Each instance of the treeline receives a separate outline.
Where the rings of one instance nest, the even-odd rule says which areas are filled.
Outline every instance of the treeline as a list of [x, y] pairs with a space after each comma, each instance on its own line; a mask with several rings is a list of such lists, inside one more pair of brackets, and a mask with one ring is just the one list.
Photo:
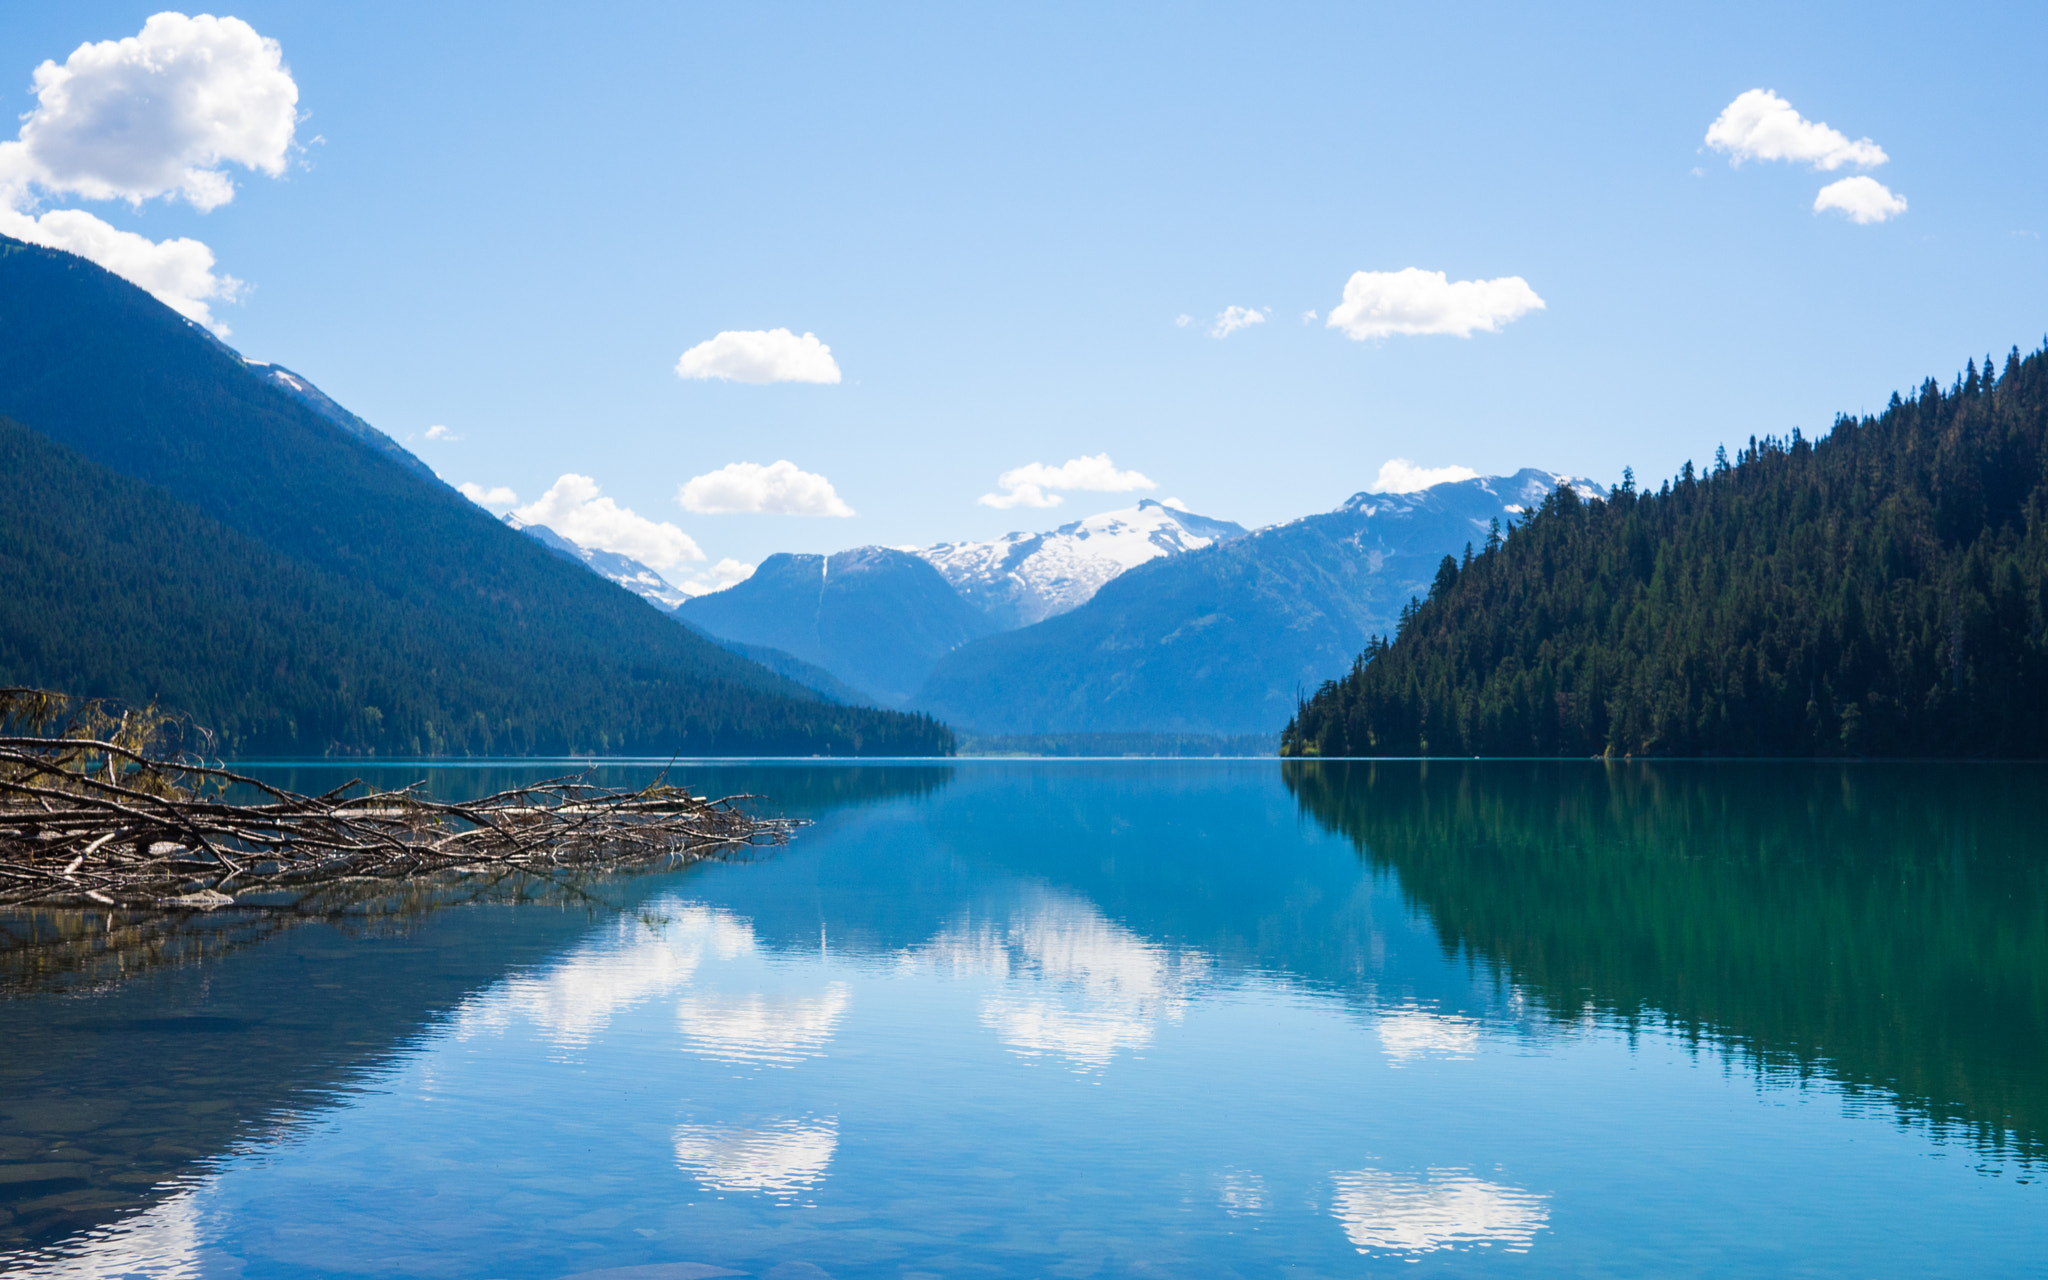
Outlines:
[[1632, 475], [1604, 503], [1559, 488], [1527, 519], [1460, 560], [1446, 556], [1428, 596], [1405, 611], [1395, 640], [1376, 639], [1344, 678], [1327, 683], [1301, 706], [1282, 736], [1282, 755], [1806, 755], [2038, 757], [2048, 752], [2048, 629], [2043, 626], [2048, 577], [2048, 348], [2022, 358], [2015, 347], [1999, 373], [1973, 362], [1946, 392], [1932, 380], [1874, 417], [1839, 419], [1825, 441], [1755, 439], [1701, 475], [1691, 466], [1654, 492], [1637, 492]]
[[238, 356], [133, 285], [80, 258], [0, 237], [0, 416], [12, 419], [0, 439], [0, 682], [55, 688], [79, 696], [159, 701], [216, 730], [235, 754], [491, 755], [618, 754], [928, 755], [951, 752], [953, 734], [931, 719], [835, 703], [686, 629], [636, 597], [501, 524], [361, 424], [345, 427], [250, 369]]
[[[566, 644], [538, 629], [521, 643], [429, 600], [394, 598], [249, 538], [153, 486], [108, 470], [16, 423], [0, 422], [0, 681], [165, 705], [216, 733], [220, 750], [245, 755], [813, 754], [950, 755], [953, 733], [931, 719], [808, 698], [746, 661], [704, 645], [701, 657], [680, 643], [688, 633], [621, 591], [621, 606], [646, 611], [660, 636], [676, 633], [676, 649], [604, 653]], [[576, 568], [596, 588], [615, 589]]]

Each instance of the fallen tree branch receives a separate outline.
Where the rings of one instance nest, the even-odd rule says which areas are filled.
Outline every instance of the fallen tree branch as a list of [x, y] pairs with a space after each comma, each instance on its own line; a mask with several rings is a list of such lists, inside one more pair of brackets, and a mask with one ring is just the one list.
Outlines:
[[[167, 720], [152, 709], [113, 717], [102, 704], [88, 703], [60, 736], [14, 733], [0, 738], [0, 904], [89, 900], [125, 906], [207, 907], [230, 904], [240, 894], [285, 888], [302, 889], [343, 880], [400, 880], [446, 873], [537, 872], [695, 859], [786, 842], [797, 821], [754, 817], [742, 805], [752, 797], [699, 798], [661, 778], [637, 791], [591, 786], [584, 775], [558, 778], [463, 802], [435, 802], [416, 784], [396, 790], [372, 790], [358, 780], [317, 796], [300, 795], [189, 757], [161, 755], [152, 750]], [[33, 690], [0, 690], [0, 719], [26, 705], [46, 718], [61, 697]], [[236, 789], [261, 798], [245, 804], [226, 799]]]

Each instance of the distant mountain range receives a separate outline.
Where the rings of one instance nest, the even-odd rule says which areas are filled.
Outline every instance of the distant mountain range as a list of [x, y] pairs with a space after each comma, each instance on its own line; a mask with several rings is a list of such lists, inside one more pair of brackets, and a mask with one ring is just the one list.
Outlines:
[[1411, 494], [1358, 493], [1337, 510], [1247, 534], [1241, 526], [1148, 501], [1039, 533], [916, 549], [866, 547], [830, 556], [777, 554], [740, 585], [670, 605], [679, 593], [651, 570], [625, 557], [579, 549], [544, 530], [526, 530], [608, 578], [674, 610], [678, 618], [784, 674], [833, 696], [925, 711], [980, 735], [1191, 734], [1227, 737], [1278, 733], [1302, 695], [1343, 671], [1374, 634], [1393, 634], [1406, 601], [1425, 592], [1442, 556], [1485, 541], [1492, 522], [1509, 523], [1533, 509], [1560, 483], [1590, 497], [1607, 493], [1592, 482], [1530, 468], [1512, 475], [1449, 483]]
[[914, 552], [932, 564], [963, 598], [987, 615], [998, 631], [1027, 626], [1082, 605], [1111, 579], [1142, 563], [1242, 537], [1247, 530], [1233, 522], [1210, 519], [1145, 498], [1133, 508], [1087, 517], [1046, 533], [1013, 533], [989, 542], [940, 544]]
[[155, 698], [220, 733], [219, 746], [239, 754], [931, 754], [951, 750], [952, 734], [927, 718], [841, 704], [708, 640], [500, 523], [432, 476], [419, 461], [290, 371], [249, 362], [133, 285], [80, 258], [0, 238], [0, 418], [6, 485], [0, 485], [0, 680], [140, 702]]
[[229, 750], [401, 754], [604, 752], [926, 753], [952, 747], [942, 719], [979, 735], [1273, 735], [1305, 693], [1344, 671], [1373, 635], [1393, 633], [1405, 602], [1426, 592], [1439, 560], [1540, 503], [1566, 477], [1534, 470], [1398, 495], [1360, 493], [1337, 510], [1256, 531], [1146, 499], [1132, 507], [991, 541], [769, 557], [746, 582], [693, 598], [629, 556], [581, 546], [544, 527], [497, 521], [439, 481], [418, 459], [289, 368], [247, 360], [132, 286], [76, 257], [0, 239], [0, 409], [12, 491], [0, 496], [0, 679], [136, 700], [158, 697], [222, 732]]
[[1170, 732], [1228, 735], [1271, 733], [1288, 721], [1299, 698], [1345, 670], [1373, 635], [1393, 633], [1406, 602], [1425, 593], [1442, 557], [1485, 542], [1491, 521], [1513, 521], [1564, 482], [1590, 497], [1606, 494], [1600, 485], [1528, 468], [1511, 476], [1474, 479], [1403, 494], [1358, 493], [1335, 511], [1256, 531], [1247, 536], [1141, 565], [1109, 582], [1084, 605], [1039, 624], [984, 638], [945, 655], [910, 704], [978, 734]]
[[601, 577], [641, 596], [664, 610], [672, 611], [690, 598], [689, 594], [671, 583], [650, 567], [621, 553], [582, 546], [563, 537], [547, 526], [522, 522], [514, 515], [508, 514], [501, 518], [507, 526], [523, 533], [563, 558], [582, 565]]
[[728, 589], [685, 601], [676, 616], [712, 634], [747, 644], [778, 649], [817, 666], [886, 706], [903, 706], [918, 692], [935, 661], [959, 646], [995, 630], [996, 623], [957, 592], [926, 559], [909, 552], [871, 545], [827, 556], [777, 554], [766, 559], [748, 579]]

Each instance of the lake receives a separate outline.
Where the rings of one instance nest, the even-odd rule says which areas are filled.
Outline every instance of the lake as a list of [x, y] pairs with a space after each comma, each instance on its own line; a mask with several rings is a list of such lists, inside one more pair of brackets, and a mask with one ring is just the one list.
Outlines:
[[[1522, 762], [962, 761], [956, 763], [679, 765], [693, 791], [762, 794], [764, 810], [812, 819], [789, 847], [752, 858], [565, 884], [471, 882], [310, 902], [304, 911], [175, 917], [20, 911], [0, 919], [0, 1270], [46, 1276], [774, 1277], [2042, 1275], [2048, 1243], [2048, 770], [1990, 765]], [[561, 768], [377, 768], [452, 797]], [[321, 791], [351, 775], [328, 766], [269, 766], [270, 778]], [[600, 780], [634, 784], [653, 769], [617, 764]]]

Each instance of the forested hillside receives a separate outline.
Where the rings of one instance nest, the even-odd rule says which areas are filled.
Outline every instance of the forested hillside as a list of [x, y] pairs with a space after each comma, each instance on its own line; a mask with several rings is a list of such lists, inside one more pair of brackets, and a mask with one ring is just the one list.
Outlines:
[[1603, 502], [1558, 489], [1529, 520], [1467, 562], [1446, 558], [1426, 599], [1405, 614], [1394, 641], [1375, 640], [1345, 677], [1322, 686], [1283, 733], [1282, 754], [2038, 756], [2048, 754], [2048, 629], [2043, 628], [2048, 538], [2048, 348], [2023, 359], [2015, 348], [1998, 375], [1973, 363], [1945, 393], [1933, 380], [1875, 417], [1839, 419], [1825, 441], [1756, 439], [1700, 476], [1691, 467], [1653, 493], [1626, 484]]
[[79, 258], [0, 238], [0, 412], [20, 422], [0, 431], [7, 480], [0, 504], [0, 682], [55, 686], [73, 694], [161, 700], [222, 734], [226, 748], [243, 753], [670, 753], [927, 754], [951, 751], [952, 734], [928, 718], [836, 705], [680, 627], [641, 600], [507, 528], [458, 494], [295, 399], [142, 291]]
[[1342, 670], [1372, 635], [1391, 627], [1404, 601], [1425, 588], [1441, 554], [1484, 539], [1489, 522], [1534, 504], [1565, 477], [1529, 468], [1512, 476], [1479, 478], [1401, 494], [1357, 493], [1340, 508], [1139, 565], [1107, 583], [1084, 605], [1035, 625], [975, 641], [941, 658], [914, 703], [969, 733], [1018, 735], [1121, 734], [1272, 735], [1287, 719], [1303, 692]]

